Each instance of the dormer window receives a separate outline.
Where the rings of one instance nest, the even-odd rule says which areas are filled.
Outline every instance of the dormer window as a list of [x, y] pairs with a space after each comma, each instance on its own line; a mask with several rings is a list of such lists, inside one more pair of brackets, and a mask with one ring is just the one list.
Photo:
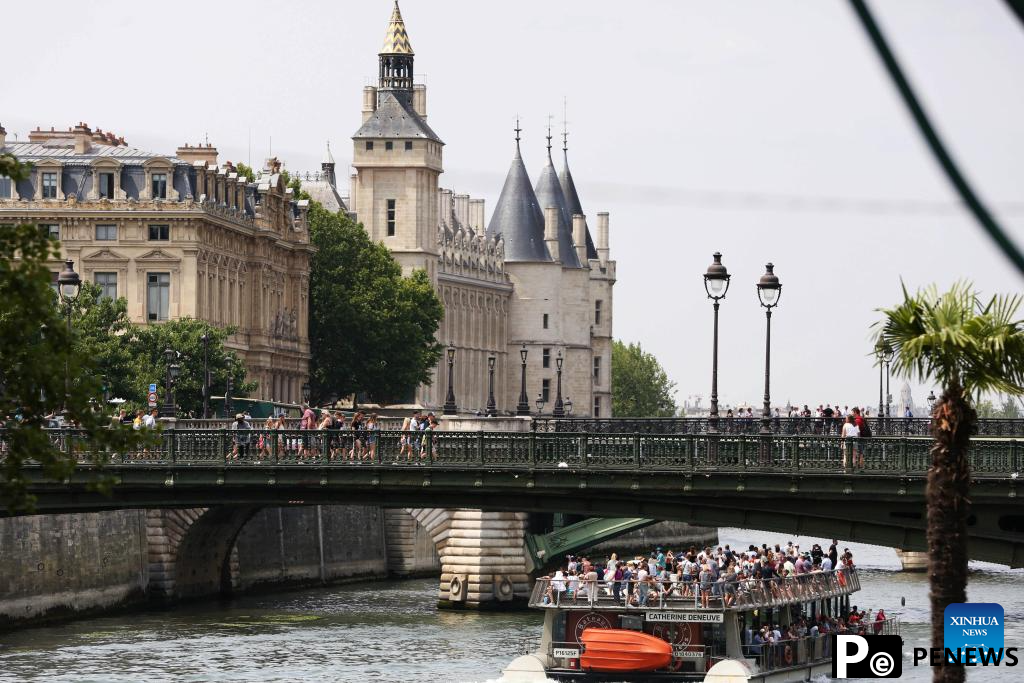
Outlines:
[[151, 196], [155, 199], [167, 199], [167, 173], [153, 173], [151, 183]]
[[41, 174], [41, 190], [43, 199], [57, 199], [57, 173], [51, 172], [45, 172]]
[[13, 199], [14, 182], [8, 177], [0, 174], [0, 199]]
[[99, 175], [99, 198], [113, 199], [115, 187], [114, 178], [114, 174], [109, 172], [101, 172]]

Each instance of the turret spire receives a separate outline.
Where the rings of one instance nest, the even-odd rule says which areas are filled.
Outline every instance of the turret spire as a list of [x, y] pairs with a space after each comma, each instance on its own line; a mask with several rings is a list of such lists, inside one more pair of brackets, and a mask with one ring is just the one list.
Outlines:
[[518, 152], [520, 144], [520, 132], [521, 134], [520, 120], [518, 114], [516, 117], [516, 125], [514, 129], [517, 152]]
[[379, 57], [380, 66], [379, 88], [383, 90], [404, 91], [411, 93], [413, 86], [413, 64], [414, 54], [398, 4], [396, 0]]
[[388, 54], [414, 54], [411, 44], [400, 10], [398, 0], [395, 0], [393, 11], [390, 18], [383, 46], [380, 53], [381, 55]]
[[551, 142], [552, 138], [551, 129], [551, 125], [552, 115], [549, 114], [548, 116], [547, 137], [546, 135], [547, 143], [547, 149], [549, 158], [550, 160], [552, 146]]

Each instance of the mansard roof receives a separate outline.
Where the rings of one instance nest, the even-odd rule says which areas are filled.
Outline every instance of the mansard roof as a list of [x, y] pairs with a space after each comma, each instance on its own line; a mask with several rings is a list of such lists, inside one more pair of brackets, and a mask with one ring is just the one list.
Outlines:
[[531, 185], [521, 154], [517, 140], [515, 154], [504, 184], [487, 229], [487, 237], [492, 238], [499, 235], [504, 239], [505, 261], [550, 261], [550, 256], [544, 243], [544, 217]]
[[74, 147], [74, 139], [70, 136], [66, 138], [52, 138], [43, 142], [7, 141], [3, 148], [4, 153], [15, 155], [20, 161], [35, 161], [51, 159], [66, 162], [87, 164], [99, 158], [115, 158], [123, 163], [141, 163], [152, 158], [165, 159], [173, 164], [186, 163], [175, 157], [156, 153], [122, 145], [109, 145], [92, 143], [84, 153], [76, 153]]
[[441, 139], [413, 109], [398, 98], [391, 91], [383, 90], [379, 92], [377, 108], [354, 135], [353, 139], [368, 138], [425, 138], [444, 144]]
[[[564, 156], [564, 163], [562, 172], [559, 177], [559, 180], [570, 216], [577, 214], [585, 215], [584, 211], [569, 168], [567, 156], [567, 149], [563, 148]], [[587, 259], [597, 259], [598, 257], [589, 229], [589, 224], [586, 229], [586, 237]]]
[[536, 196], [542, 209], [553, 207], [558, 208], [558, 232], [560, 261], [565, 267], [578, 268], [582, 267], [576, 253], [572, 237], [572, 221], [560, 183], [552, 161], [549, 143], [547, 164], [542, 171], [536, 186]]

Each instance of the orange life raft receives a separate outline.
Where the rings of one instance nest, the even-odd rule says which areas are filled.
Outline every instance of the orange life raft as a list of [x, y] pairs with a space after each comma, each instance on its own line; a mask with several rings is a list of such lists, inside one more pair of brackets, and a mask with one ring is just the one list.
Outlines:
[[652, 671], [670, 666], [672, 656], [672, 645], [657, 637], [633, 630], [594, 628], [585, 629], [580, 638], [585, 649], [580, 658], [580, 669], [598, 672], [625, 672]]

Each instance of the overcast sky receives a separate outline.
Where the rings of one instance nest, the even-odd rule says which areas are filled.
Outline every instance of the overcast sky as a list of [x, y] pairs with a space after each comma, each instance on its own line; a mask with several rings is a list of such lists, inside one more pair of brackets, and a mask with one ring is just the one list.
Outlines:
[[[548, 114], [559, 129], [564, 98], [568, 103], [570, 161], [592, 227], [597, 211], [611, 211], [611, 246], [620, 277], [615, 290], [615, 335], [655, 353], [678, 385], [680, 401], [710, 391], [711, 311], [700, 277], [717, 249], [734, 278], [721, 318], [720, 391], [723, 403], [759, 403], [763, 389], [764, 321], [753, 285], [771, 259], [784, 288], [773, 322], [773, 397], [777, 403], [877, 404], [877, 374], [869, 357], [869, 325], [879, 317], [874, 309], [898, 301], [900, 277], [911, 287], [969, 278], [985, 293], [1022, 291], [1022, 281], [961, 209], [926, 149], [845, 1], [681, 2], [403, 0], [402, 10], [416, 55], [417, 76], [428, 85], [429, 123], [446, 142], [443, 186], [486, 199], [489, 216], [512, 157], [514, 116], [522, 116], [524, 157], [534, 182], [542, 166]], [[35, 125], [67, 127], [81, 120], [124, 136], [132, 145], [170, 154], [179, 143], [211, 140], [225, 160], [249, 161], [261, 162], [270, 147], [292, 170], [316, 170], [328, 138], [340, 167], [351, 159], [351, 135], [360, 124], [361, 88], [376, 81], [377, 56], [391, 9], [391, 0], [227, 3], [180, 0], [168, 11], [142, 2], [54, 2], [44, 12], [26, 2], [4, 7], [6, 68], [0, 95], [0, 123], [22, 138]], [[931, 115], [967, 175], [1019, 242], [1024, 242], [1024, 30], [1001, 0], [874, 0], [872, 7]], [[919, 404], [928, 389], [914, 386]]]

